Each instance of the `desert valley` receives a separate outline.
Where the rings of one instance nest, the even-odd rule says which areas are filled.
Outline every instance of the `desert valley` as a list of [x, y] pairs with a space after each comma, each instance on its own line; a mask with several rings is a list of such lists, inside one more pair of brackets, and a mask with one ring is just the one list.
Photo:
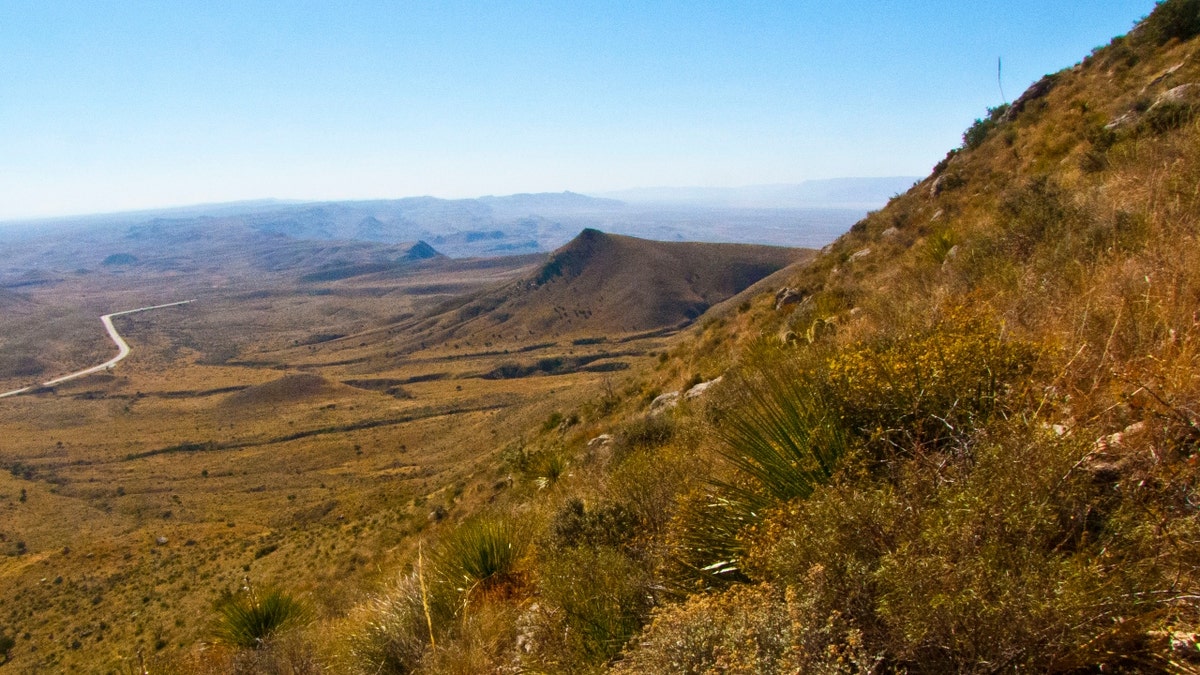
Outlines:
[[363, 673], [1200, 673], [1200, 0], [1163, 0], [1132, 28], [1006, 100], [1001, 62], [994, 63], [1002, 101], [976, 118], [926, 176], [836, 179], [734, 188], [647, 188], [480, 197], [244, 202], [0, 222], [0, 673]]

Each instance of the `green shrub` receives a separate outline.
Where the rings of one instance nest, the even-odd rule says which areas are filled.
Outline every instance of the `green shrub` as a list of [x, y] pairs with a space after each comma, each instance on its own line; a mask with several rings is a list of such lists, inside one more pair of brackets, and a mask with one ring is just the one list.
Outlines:
[[524, 553], [528, 540], [508, 520], [490, 516], [484, 516], [466, 522], [458, 527], [440, 544], [434, 559], [434, 565], [441, 580], [452, 588], [467, 594], [476, 588], [486, 590], [508, 583], [514, 582], [517, 566]]
[[562, 413], [556, 411], [549, 416], [542, 424], [542, 430], [544, 434], [555, 430], [564, 422], [564, 417]]
[[1172, 39], [1186, 40], [1200, 34], [1200, 0], [1164, 0], [1157, 3], [1154, 9], [1144, 22], [1140, 30], [1152, 44], [1162, 44]]
[[977, 120], [963, 133], [963, 149], [973, 150], [979, 147], [988, 136], [997, 126], [1009, 108], [1008, 103], [994, 107], [989, 107], [987, 116]]
[[[1019, 424], [998, 420], [979, 436], [973, 457], [952, 459], [938, 468], [917, 457], [897, 461], [889, 480], [882, 481], [868, 473], [856, 474], [770, 512], [746, 538], [748, 573], [812, 601], [816, 617], [836, 615], [858, 634], [865, 653], [880, 655], [897, 670], [912, 672], [1093, 672], [1103, 668], [1162, 669], [1145, 631], [1174, 610], [1172, 598], [1189, 590], [1190, 563], [1169, 562], [1165, 554], [1181, 541], [1117, 517], [1115, 495], [1079, 467], [1092, 445], [1086, 438], [1062, 438]], [[802, 645], [836, 638], [809, 635], [821, 622], [804, 621], [805, 629], [792, 637]]]
[[833, 476], [848, 448], [847, 438], [836, 412], [828, 407], [817, 378], [786, 356], [768, 354], [758, 357], [763, 360], [733, 376], [723, 408], [717, 413], [715, 433], [721, 442], [719, 453], [735, 472], [731, 480], [715, 480], [707, 490], [684, 502], [680, 511], [679, 559], [685, 568], [709, 580], [746, 580], [740, 569], [743, 547], [740, 536], [744, 529], [755, 524], [766, 508], [806, 496]]
[[1161, 134], [1180, 128], [1194, 120], [1197, 115], [1197, 106], [1189, 102], [1176, 102], [1164, 101], [1150, 108], [1142, 117], [1138, 125], [1140, 131], [1157, 134]]
[[264, 646], [269, 639], [281, 632], [304, 624], [311, 618], [311, 612], [307, 605], [284, 591], [273, 588], [261, 590], [249, 586], [245, 591], [227, 597], [218, 606], [218, 621], [214, 634], [218, 641], [238, 647], [256, 649]]
[[624, 545], [638, 533], [641, 526], [639, 518], [622, 504], [605, 504], [593, 509], [586, 508], [584, 502], [576, 497], [568, 500], [556, 514], [550, 526], [551, 542], [558, 547], [597, 547], [604, 546], [618, 548]]
[[675, 432], [675, 423], [671, 415], [665, 414], [641, 416], [629, 422], [617, 432], [614, 444], [614, 457], [619, 460], [623, 458], [633, 451], [640, 449], [655, 448], [663, 445], [671, 440]]

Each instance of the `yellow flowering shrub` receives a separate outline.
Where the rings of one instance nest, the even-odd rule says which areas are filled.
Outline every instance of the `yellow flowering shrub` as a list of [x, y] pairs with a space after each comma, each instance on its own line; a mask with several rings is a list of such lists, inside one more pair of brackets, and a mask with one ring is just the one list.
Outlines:
[[1032, 343], [1004, 337], [1001, 324], [988, 318], [953, 310], [928, 330], [846, 350], [833, 356], [828, 363], [828, 390], [841, 409], [845, 424], [852, 430], [875, 440], [884, 440], [903, 449], [940, 444], [961, 437], [980, 424], [1008, 410], [1008, 403], [1035, 365], [1038, 352]]

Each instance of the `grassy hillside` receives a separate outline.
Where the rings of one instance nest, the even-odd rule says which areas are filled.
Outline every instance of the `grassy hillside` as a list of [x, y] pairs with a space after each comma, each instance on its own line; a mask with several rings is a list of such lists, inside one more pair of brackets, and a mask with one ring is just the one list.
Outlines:
[[[866, 219], [771, 291], [711, 314], [646, 372], [573, 412], [549, 420], [508, 451], [496, 477], [514, 486], [477, 515], [424, 534], [421, 552], [395, 581], [345, 621], [318, 629], [336, 634], [326, 666], [357, 672], [1072, 672], [1195, 672], [1199, 669], [1200, 525], [1197, 464], [1200, 374], [1200, 221], [1200, 2], [1168, 0], [1135, 30], [978, 120], [931, 176]], [[286, 653], [255, 651], [260, 662], [287, 663]]]

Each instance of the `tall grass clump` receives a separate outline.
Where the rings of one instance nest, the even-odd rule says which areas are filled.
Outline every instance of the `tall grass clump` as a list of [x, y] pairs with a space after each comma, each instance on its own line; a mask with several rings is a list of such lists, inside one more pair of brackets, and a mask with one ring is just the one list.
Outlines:
[[387, 592], [371, 599], [367, 608], [368, 620], [350, 638], [351, 654], [361, 673], [396, 674], [413, 672], [418, 667], [433, 636], [432, 627], [444, 628], [452, 618], [454, 608], [440, 596], [430, 597], [428, 589], [423, 587], [423, 569], [401, 577]]
[[648, 572], [630, 557], [615, 549], [603, 546], [598, 548], [584, 547], [563, 549], [548, 558], [542, 565], [538, 585], [545, 612], [536, 631], [537, 657], [549, 672], [577, 672], [596, 667], [615, 657], [642, 626], [652, 606], [652, 581]]
[[213, 634], [217, 641], [241, 648], [256, 649], [263, 647], [273, 637], [286, 630], [303, 625], [311, 618], [311, 611], [307, 605], [286, 592], [276, 588], [259, 589], [249, 586], [241, 592], [228, 597], [219, 604], [217, 624]]

